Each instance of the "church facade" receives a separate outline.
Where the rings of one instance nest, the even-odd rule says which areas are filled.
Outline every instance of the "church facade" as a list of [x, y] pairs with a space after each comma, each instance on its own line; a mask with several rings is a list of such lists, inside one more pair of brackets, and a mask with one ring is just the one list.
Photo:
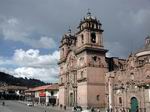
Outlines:
[[149, 112], [150, 104], [150, 91], [149, 87], [150, 81], [150, 37], [146, 37], [145, 47], [137, 52], [129, 56], [128, 59], [120, 59], [116, 57], [105, 57], [108, 50], [104, 48], [103, 41], [103, 34], [102, 25], [99, 20], [92, 16], [90, 12], [88, 12], [86, 17], [81, 20], [77, 29], [78, 31], [74, 34], [72, 34], [70, 28], [68, 33], [64, 34], [61, 40], [60, 47], [59, 46], [60, 52], [60, 59], [58, 63], [60, 68], [59, 79], [59, 105], [68, 106], [76, 106], [78, 105], [84, 107], [96, 107], [109, 109], [110, 111], [117, 112], [123, 111], [124, 112], [137, 112], [135, 111], [144, 112]]
[[101, 25], [100, 21], [93, 17], [92, 17], [90, 12], [88, 12], [86, 17], [81, 21], [78, 27], [78, 31], [74, 34], [71, 34], [71, 31], [70, 31], [62, 37], [60, 48], [60, 58], [59, 65], [60, 69], [59, 82], [60, 86], [59, 91], [59, 104], [69, 106], [74, 106], [79, 105], [83, 107], [101, 107], [105, 107], [106, 103], [105, 94], [105, 74], [107, 71], [107, 64], [105, 60], [107, 50], [104, 48], [103, 43], [103, 35], [102, 37], [103, 30], [101, 29]]
[[108, 102], [109, 108], [115, 112], [123, 111], [124, 112], [150, 112], [150, 37], [148, 36], [145, 40], [145, 47], [137, 51], [136, 53], [132, 53], [128, 58], [122, 68], [106, 73], [106, 93], [108, 94], [109, 98]]

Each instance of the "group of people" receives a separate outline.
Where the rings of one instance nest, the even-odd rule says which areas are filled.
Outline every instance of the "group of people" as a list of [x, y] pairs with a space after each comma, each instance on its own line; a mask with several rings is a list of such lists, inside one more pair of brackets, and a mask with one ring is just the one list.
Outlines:
[[83, 110], [81, 106], [77, 106], [72, 108], [72, 112], [100, 112], [100, 109], [91, 108], [87, 108], [87, 110]]

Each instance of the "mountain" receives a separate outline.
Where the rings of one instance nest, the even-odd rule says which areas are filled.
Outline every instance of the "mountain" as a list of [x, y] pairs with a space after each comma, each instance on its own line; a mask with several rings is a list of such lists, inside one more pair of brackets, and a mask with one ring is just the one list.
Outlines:
[[33, 87], [45, 85], [47, 84], [45, 83], [44, 82], [37, 79], [33, 79], [29, 78], [31, 79], [25, 78], [20, 78], [22, 77], [18, 78], [17, 78], [13, 76], [3, 72], [0, 72], [0, 84], [14, 85], [19, 86]]

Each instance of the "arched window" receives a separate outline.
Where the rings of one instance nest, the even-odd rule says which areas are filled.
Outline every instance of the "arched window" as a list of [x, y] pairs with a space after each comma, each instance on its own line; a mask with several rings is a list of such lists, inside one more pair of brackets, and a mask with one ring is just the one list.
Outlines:
[[92, 28], [94, 28], [94, 24], [92, 24]]
[[122, 99], [123, 98], [119, 97], [119, 104], [122, 104]]
[[97, 56], [94, 56], [92, 57], [95, 62], [97, 61]]
[[96, 43], [96, 34], [95, 33], [91, 33], [91, 41], [92, 43]]
[[81, 38], [81, 43], [84, 44], [84, 35], [82, 33]]
[[100, 95], [97, 95], [96, 98], [97, 101], [101, 100], [100, 99]]

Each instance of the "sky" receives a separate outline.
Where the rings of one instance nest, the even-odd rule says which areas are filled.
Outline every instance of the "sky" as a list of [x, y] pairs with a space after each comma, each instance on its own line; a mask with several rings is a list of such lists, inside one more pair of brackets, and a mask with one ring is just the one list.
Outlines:
[[104, 41], [104, 47], [109, 50], [106, 56], [114, 57], [127, 58], [130, 53], [135, 51], [143, 46], [145, 37], [150, 36], [150, 0], [87, 0], [0, 0], [0, 71], [5, 72], [18, 77], [36, 78], [46, 82], [58, 82], [59, 69], [57, 65], [59, 58], [59, 46], [62, 35], [68, 31], [69, 27], [71, 28], [73, 33], [75, 33], [81, 19], [83, 19], [89, 9], [93, 16], [100, 20], [102, 27], [104, 31], [103, 35]]

